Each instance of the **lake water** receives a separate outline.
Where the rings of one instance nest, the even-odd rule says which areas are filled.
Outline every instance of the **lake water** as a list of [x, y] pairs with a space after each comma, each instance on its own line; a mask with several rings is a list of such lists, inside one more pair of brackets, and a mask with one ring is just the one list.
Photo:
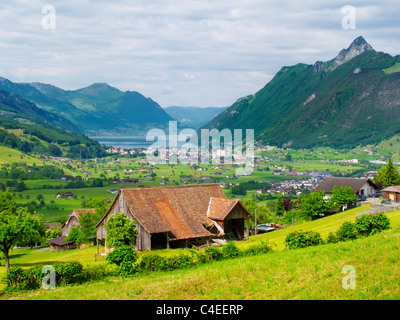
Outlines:
[[[131, 149], [137, 149], [142, 148], [146, 149], [152, 145], [156, 141], [146, 141], [146, 136], [91, 136], [90, 138], [94, 140], [99, 142], [101, 145], [110, 146], [118, 148]], [[178, 146], [182, 146], [186, 141], [184, 140], [182, 141], [178, 141]], [[168, 143], [169, 135], [166, 138]], [[171, 137], [176, 139], [176, 135]]]

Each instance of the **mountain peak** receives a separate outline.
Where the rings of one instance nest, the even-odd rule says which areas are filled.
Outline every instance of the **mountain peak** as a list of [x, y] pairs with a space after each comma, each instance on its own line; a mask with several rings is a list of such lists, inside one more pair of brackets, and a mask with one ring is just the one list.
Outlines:
[[338, 55], [337, 57], [332, 60], [331, 59], [332, 64], [328, 71], [331, 71], [335, 69], [339, 66], [343, 64], [361, 54], [366, 51], [370, 51], [374, 50], [366, 40], [361, 36], [360, 36], [353, 41], [349, 47], [349, 48], [341, 50]]
[[317, 61], [314, 66], [314, 73], [317, 73], [324, 69], [327, 72], [334, 70], [341, 65], [347, 62], [366, 51], [372, 51], [374, 50], [370, 44], [361, 36], [356, 38], [347, 49], [342, 49], [337, 56], [333, 59], [325, 63], [321, 62], [322, 61]]

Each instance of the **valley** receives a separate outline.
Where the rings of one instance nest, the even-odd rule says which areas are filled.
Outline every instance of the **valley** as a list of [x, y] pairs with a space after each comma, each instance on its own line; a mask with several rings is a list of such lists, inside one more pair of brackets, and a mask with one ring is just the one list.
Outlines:
[[[315, 188], [327, 177], [375, 179], [380, 169], [392, 163], [396, 174], [400, 165], [399, 57], [376, 51], [360, 36], [331, 60], [283, 67], [260, 91], [239, 99], [229, 107], [165, 107], [136, 91], [123, 91], [102, 82], [75, 90], [66, 90], [41, 82], [19, 83], [0, 77], [0, 195], [4, 198], [2, 227], [16, 217], [37, 217], [41, 227], [52, 225], [65, 226], [78, 209], [90, 209], [92, 213], [76, 213], [76, 232], [81, 232], [79, 223], [93, 213], [106, 217], [114, 208], [114, 203], [130, 213], [130, 218], [122, 212], [127, 229], [119, 230], [116, 251], [129, 249], [124, 257], [114, 265], [109, 261], [113, 256], [103, 238], [98, 238], [100, 221], [84, 221], [91, 234], [83, 234], [84, 242], [71, 249], [78, 239], [67, 240], [67, 234], [55, 235], [48, 229], [40, 239], [18, 238], [0, 254], [0, 262], [7, 259], [9, 249], [11, 265], [21, 273], [42, 263], [50, 263], [61, 268], [65, 266], [84, 270], [88, 283], [61, 287], [52, 292], [6, 289], [7, 278], [0, 285], [0, 298], [23, 299], [318, 299], [399, 299], [398, 278], [400, 210], [391, 210], [387, 215], [391, 225], [383, 231], [345, 241], [328, 239], [345, 223], [354, 223], [359, 216], [368, 215], [371, 203], [385, 201], [380, 193], [360, 199], [358, 192], [350, 188], [351, 198], [345, 205], [332, 201], [332, 194], [323, 194], [320, 202], [326, 206], [315, 214], [299, 207], [319, 191]], [[168, 130], [171, 121], [177, 121], [177, 129], [212, 130], [255, 129], [253, 170], [239, 175], [236, 170], [245, 164], [221, 162], [158, 163], [147, 160], [151, 153], [143, 139], [150, 129]], [[303, 230], [317, 232], [322, 236], [317, 247], [288, 250], [287, 235]], [[346, 291], [340, 286], [341, 268], [350, 264], [357, 265], [359, 291]], [[157, 231], [151, 232], [141, 225], [128, 194], [140, 188], [152, 194], [142, 201], [143, 219]], [[174, 187], [192, 187], [210, 184], [219, 191], [212, 194], [189, 194], [183, 206]], [[281, 230], [257, 234], [259, 224], [278, 224]], [[191, 236], [187, 223], [199, 222], [202, 236]], [[171, 187], [171, 198], [157, 194], [155, 187]], [[195, 202], [206, 198], [205, 209], [187, 213], [184, 209], [205, 205]], [[148, 245], [146, 251], [132, 250], [139, 239]], [[225, 240], [221, 248], [209, 244], [217, 237]], [[170, 223], [185, 234], [181, 239], [175, 235]], [[6, 267], [0, 266], [0, 276], [6, 275]], [[215, 198], [217, 214], [210, 211]], [[170, 248], [170, 237], [177, 243], [175, 248]], [[109, 215], [118, 218], [119, 211]], [[187, 216], [178, 220], [183, 211]]]

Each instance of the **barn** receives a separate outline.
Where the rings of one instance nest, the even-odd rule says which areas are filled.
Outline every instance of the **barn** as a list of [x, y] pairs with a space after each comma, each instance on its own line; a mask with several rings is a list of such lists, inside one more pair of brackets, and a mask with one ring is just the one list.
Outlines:
[[79, 221], [80, 216], [84, 214], [89, 212], [91, 213], [95, 213], [95, 209], [93, 208], [89, 208], [91, 209], [74, 209], [69, 216], [61, 228], [62, 232], [62, 236], [67, 236], [73, 227], [75, 227], [80, 224]]
[[250, 214], [239, 200], [227, 199], [219, 184], [203, 184], [199, 185], [168, 186], [149, 188], [143, 188], [121, 189], [110, 208], [97, 225], [97, 245], [104, 242], [106, 237], [105, 225], [110, 215], [123, 212], [128, 219], [135, 220], [137, 230], [136, 249], [140, 251], [167, 248], [185, 247], [207, 243], [212, 238], [228, 236], [238, 239], [246, 238], [249, 234], [249, 220]]

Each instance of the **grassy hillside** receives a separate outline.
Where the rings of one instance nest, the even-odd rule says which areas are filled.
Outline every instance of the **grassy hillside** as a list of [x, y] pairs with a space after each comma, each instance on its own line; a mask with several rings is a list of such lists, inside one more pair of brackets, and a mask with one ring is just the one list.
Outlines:
[[[351, 300], [400, 299], [400, 270], [395, 267], [400, 261], [400, 229], [398, 228], [384, 234], [355, 241], [298, 250], [272, 253], [254, 257], [214, 263], [191, 269], [165, 273], [157, 273], [135, 278], [99, 282], [82, 286], [63, 288], [53, 291], [36, 293], [25, 298], [32, 299], [71, 299], [75, 300], [100, 299], [164, 299], [193, 300], [197, 299], [216, 300], [240, 300], [244, 299], [255, 300], [293, 299], [312, 300], [316, 299]], [[341, 284], [344, 274], [340, 272], [345, 265], [352, 265], [356, 271], [356, 290], [344, 290]]]
[[[36, 299], [176, 299], [182, 300], [199, 299], [217, 300], [222, 299], [355, 299], [400, 299], [400, 271], [396, 266], [400, 261], [400, 211], [387, 213], [391, 221], [392, 229], [378, 235], [343, 243], [324, 245], [290, 251], [284, 249], [283, 242], [287, 233], [298, 229], [318, 231], [325, 239], [328, 232], [337, 230], [344, 221], [351, 221], [368, 207], [362, 207], [308, 223], [267, 234], [251, 237], [250, 243], [268, 239], [272, 243], [277, 244], [274, 252], [258, 256], [216, 262], [189, 269], [171, 272], [154, 273], [133, 278], [116, 278], [84, 285], [59, 288], [53, 291], [40, 290], [31, 294], [25, 294], [19, 298]], [[55, 261], [80, 261], [84, 263], [100, 263], [94, 261], [95, 247], [57, 253], [47, 252], [33, 252], [27, 249], [13, 251], [11, 258], [14, 265], [27, 266], [45, 262], [50, 264]], [[356, 290], [346, 290], [342, 288], [341, 281], [345, 275], [341, 273], [343, 266], [352, 265], [356, 272]], [[171, 254], [180, 250], [160, 250], [156, 253]], [[244, 241], [237, 245], [245, 245]], [[5, 271], [0, 267], [0, 273]]]

